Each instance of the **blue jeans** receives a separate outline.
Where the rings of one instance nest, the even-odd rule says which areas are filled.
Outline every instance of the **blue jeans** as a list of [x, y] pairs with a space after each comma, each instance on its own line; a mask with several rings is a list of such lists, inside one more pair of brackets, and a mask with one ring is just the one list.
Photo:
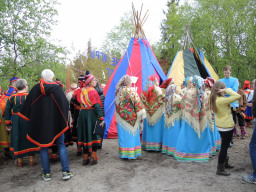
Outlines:
[[249, 146], [250, 151], [250, 155], [252, 163], [253, 168], [254, 170], [253, 175], [255, 179], [256, 177], [256, 122], [255, 125], [254, 129]]
[[[63, 134], [58, 138], [57, 138], [55, 142], [58, 148], [59, 152], [60, 159], [62, 168], [62, 172], [69, 172], [69, 164], [67, 152], [64, 142], [64, 134]], [[43, 173], [46, 174], [51, 172], [50, 168], [50, 164], [48, 151], [48, 147], [42, 147], [40, 150], [40, 154], [42, 167], [43, 169]]]

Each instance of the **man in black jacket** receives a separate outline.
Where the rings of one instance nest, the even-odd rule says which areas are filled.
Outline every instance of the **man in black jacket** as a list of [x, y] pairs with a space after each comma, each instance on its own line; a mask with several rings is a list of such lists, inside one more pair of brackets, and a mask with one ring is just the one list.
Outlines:
[[54, 142], [56, 143], [59, 151], [63, 175], [63, 179], [66, 180], [70, 179], [74, 174], [70, 172], [67, 151], [64, 142], [64, 133], [68, 128], [68, 113], [69, 105], [66, 97], [63, 91], [62, 86], [53, 81], [54, 73], [50, 69], [46, 69], [42, 71], [40, 82], [34, 86], [27, 97], [21, 110], [19, 116], [30, 122], [29, 123], [29, 130], [27, 135], [27, 139], [33, 143], [41, 147], [40, 153], [43, 170], [42, 178], [46, 181], [51, 181], [51, 174], [49, 158], [48, 151], [48, 147], [52, 146]]

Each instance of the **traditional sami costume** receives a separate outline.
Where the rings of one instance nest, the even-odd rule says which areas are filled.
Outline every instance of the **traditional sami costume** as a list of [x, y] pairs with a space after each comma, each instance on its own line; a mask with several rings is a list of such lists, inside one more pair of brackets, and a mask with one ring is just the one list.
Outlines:
[[144, 86], [147, 87], [143, 91], [141, 95], [141, 100], [145, 108], [147, 117], [143, 124], [142, 143], [142, 149], [146, 150], [147, 151], [161, 151], [163, 135], [164, 127], [164, 101], [165, 95], [162, 89], [155, 84], [156, 79], [152, 79], [150, 76], [151, 79], [148, 81], [148, 85]]
[[173, 156], [175, 151], [177, 140], [179, 136], [181, 125], [181, 111], [180, 106], [181, 100], [181, 96], [175, 93], [177, 88], [177, 85], [173, 84], [167, 88], [165, 95], [165, 116], [164, 114], [165, 119], [165, 123], [163, 136], [162, 147], [162, 153], [165, 154]]
[[10, 144], [10, 134], [8, 134], [7, 129], [6, 131], [5, 118], [5, 112], [6, 102], [8, 99], [8, 97], [4, 95], [1, 95], [0, 98], [0, 109], [1, 113], [0, 118], [0, 148], [9, 148]]
[[[245, 80], [244, 83], [244, 85], [242, 89], [246, 95], [247, 101], [248, 104], [251, 103], [252, 103], [253, 96], [254, 92], [254, 90], [251, 90], [250, 87], [250, 82], [249, 80]], [[245, 117], [246, 121], [249, 122], [249, 123], [247, 123], [249, 125], [250, 121], [251, 120], [253, 120], [254, 119], [252, 111], [252, 106], [249, 106], [247, 105], [245, 112]]]
[[86, 87], [81, 89], [81, 92], [78, 98], [79, 103], [81, 104], [81, 108], [78, 119], [78, 146], [83, 148], [91, 153], [95, 148], [95, 152], [100, 145], [101, 147], [101, 139], [100, 135], [97, 135], [93, 134], [94, 129], [97, 121], [102, 121], [104, 120], [100, 106], [101, 107], [102, 106], [99, 95], [95, 89], [92, 86], [88, 85]]
[[[126, 86], [122, 86], [116, 96], [115, 103], [115, 114], [117, 121], [118, 140], [119, 144], [119, 155], [121, 158], [136, 159], [136, 157], [141, 156], [141, 155], [140, 128], [142, 126], [141, 122], [146, 116], [139, 97], [137, 93], [133, 88]], [[123, 78], [129, 78], [124, 76]]]
[[211, 138], [209, 128], [207, 124], [206, 112], [206, 108], [207, 96], [202, 90], [203, 84], [203, 78], [196, 76], [193, 77], [193, 84], [197, 87], [192, 88], [187, 91], [182, 99], [181, 107], [183, 111], [182, 112], [182, 119], [183, 117], [181, 128], [176, 147], [174, 156], [176, 160], [186, 162], [192, 162], [190, 161], [199, 162], [208, 162], [210, 157], [212, 146]]
[[[28, 94], [28, 93], [24, 92], [20, 93], [19, 92], [9, 97], [9, 98], [6, 105], [5, 116], [5, 120], [6, 126], [10, 125], [12, 126], [11, 135], [11, 139], [10, 150], [14, 157], [16, 158], [20, 158], [26, 156], [30, 156], [40, 152], [40, 148], [38, 146], [30, 142], [26, 137], [29, 127], [29, 123], [25, 120], [18, 116], [18, 112], [19, 112]], [[12, 121], [11, 119], [12, 116]]]
[[42, 79], [41, 79], [39, 83], [34, 86], [31, 90], [25, 101], [21, 110], [18, 115], [29, 122], [29, 130], [27, 136], [28, 139], [35, 144], [41, 147], [50, 147], [58, 137], [59, 138], [69, 127], [68, 124], [68, 101], [63, 91], [62, 87], [55, 82], [48, 82]]

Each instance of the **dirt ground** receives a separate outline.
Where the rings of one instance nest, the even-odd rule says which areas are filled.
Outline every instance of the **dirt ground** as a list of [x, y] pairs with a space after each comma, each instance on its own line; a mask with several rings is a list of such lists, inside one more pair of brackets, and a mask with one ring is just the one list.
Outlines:
[[231, 174], [229, 177], [220, 176], [216, 176], [217, 155], [211, 159], [209, 163], [180, 163], [174, 160], [174, 158], [157, 152], [147, 152], [143, 151], [143, 155], [141, 159], [135, 160], [121, 160], [118, 155], [118, 139], [104, 140], [102, 149], [98, 151], [99, 164], [92, 166], [82, 166], [82, 157], [77, 157], [75, 145], [68, 147], [69, 158], [71, 171], [75, 174], [73, 178], [67, 181], [62, 181], [61, 168], [60, 163], [51, 163], [52, 175], [52, 180], [48, 182], [43, 181], [41, 177], [41, 167], [39, 154], [36, 157], [37, 165], [33, 167], [28, 166], [28, 159], [24, 159], [25, 164], [23, 168], [16, 167], [14, 160], [8, 160], [3, 158], [3, 152], [0, 152], [1, 163], [0, 168], [0, 192], [14, 191], [25, 192], [62, 191], [85, 191], [89, 192], [100, 191], [116, 191], [120, 192], [133, 191], [180, 191], [184, 192], [191, 191], [204, 192], [204, 191], [227, 192], [256, 192], [256, 185], [243, 182], [241, 177], [252, 172], [252, 167], [248, 147], [253, 128], [247, 128], [248, 136], [246, 139], [235, 138], [233, 147], [229, 149], [230, 162], [235, 165], [234, 169], [230, 170]]

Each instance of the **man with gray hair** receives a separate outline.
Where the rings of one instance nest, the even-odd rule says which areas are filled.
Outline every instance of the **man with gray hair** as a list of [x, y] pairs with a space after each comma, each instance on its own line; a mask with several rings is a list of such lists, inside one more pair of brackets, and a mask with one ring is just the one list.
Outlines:
[[42, 71], [40, 82], [33, 87], [28, 96], [19, 114], [23, 118], [29, 122], [29, 130], [27, 136], [28, 140], [37, 145], [41, 148], [40, 153], [43, 170], [42, 178], [46, 181], [51, 181], [51, 174], [49, 158], [48, 151], [48, 147], [52, 146], [56, 142], [59, 152], [63, 175], [63, 179], [66, 180], [70, 179], [74, 174], [70, 172], [67, 151], [64, 142], [64, 132], [69, 128], [68, 123], [68, 115], [69, 105], [65, 95], [61, 86], [53, 81], [54, 73], [50, 69], [46, 69]]

